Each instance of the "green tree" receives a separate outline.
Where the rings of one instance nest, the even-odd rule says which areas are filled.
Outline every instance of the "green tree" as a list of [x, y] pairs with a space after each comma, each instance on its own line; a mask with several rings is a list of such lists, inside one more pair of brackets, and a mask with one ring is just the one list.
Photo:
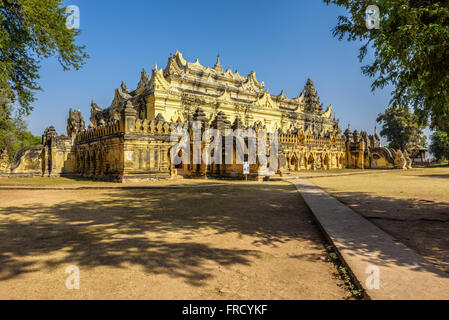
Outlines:
[[12, 117], [13, 109], [11, 104], [0, 101], [0, 151], [6, 150], [9, 156], [9, 160], [12, 161], [15, 154], [19, 149], [26, 146], [37, 145], [42, 143], [42, 138], [33, 135], [27, 129], [26, 123], [19, 117]]
[[386, 109], [384, 113], [378, 115], [376, 121], [382, 124], [382, 128], [380, 135], [388, 140], [390, 148], [405, 150], [413, 155], [420, 147], [424, 147], [426, 143], [426, 137], [423, 132], [425, 125], [421, 125], [417, 119], [417, 116], [406, 107], [398, 107], [394, 106]]
[[445, 132], [441, 131], [437, 131], [432, 134], [431, 139], [430, 150], [438, 162], [439, 161], [449, 159], [449, 135]]
[[[68, 29], [66, 25], [67, 14], [65, 12], [66, 8], [62, 6], [62, 0], [0, 0], [0, 150], [6, 149], [11, 160], [17, 150], [22, 147], [41, 143], [41, 138], [33, 136], [27, 129], [23, 117], [29, 115], [33, 108], [32, 104], [35, 100], [34, 92], [41, 89], [38, 84], [40, 65], [42, 60], [51, 56], [55, 56], [64, 70], [74, 69], [78, 70], [85, 62], [88, 57], [85, 51], [85, 47], [75, 45], [75, 38], [80, 34], [80, 30]], [[17, 107], [15, 111], [13, 106]]]
[[85, 51], [85, 47], [75, 45], [75, 37], [79, 35], [80, 30], [70, 29], [66, 27], [67, 14], [61, 0], [0, 0], [0, 89], [7, 99], [14, 104], [18, 103], [18, 110], [21, 115], [28, 115], [33, 108], [32, 104], [35, 100], [34, 94], [35, 90], [41, 90], [38, 84], [40, 64], [41, 60], [52, 56], [56, 56], [63, 69], [68, 70], [72, 68], [79, 69], [88, 57]]
[[[449, 132], [449, 1], [408, 0], [322, 0], [327, 4], [334, 4], [345, 8], [349, 15], [339, 17], [337, 25], [332, 33], [341, 40], [345, 38], [349, 41], [362, 41], [359, 57], [360, 61], [364, 60], [370, 47], [374, 49], [374, 61], [370, 64], [362, 67], [362, 73], [375, 79], [372, 85], [372, 90], [392, 84], [394, 88], [390, 105], [408, 106], [414, 109], [422, 124], [429, 118], [431, 127]], [[368, 29], [366, 23], [366, 12], [368, 5], [377, 5], [380, 13], [379, 29]]]

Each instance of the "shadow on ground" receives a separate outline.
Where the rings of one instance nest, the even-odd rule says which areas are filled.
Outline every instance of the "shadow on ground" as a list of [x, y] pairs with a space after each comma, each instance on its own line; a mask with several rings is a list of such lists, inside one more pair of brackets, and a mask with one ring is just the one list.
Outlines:
[[[166, 274], [172, 277], [181, 278], [193, 285], [198, 286], [212, 275], [211, 270], [201, 267], [207, 262], [214, 262], [220, 265], [250, 265], [251, 259], [261, 254], [257, 247], [264, 245], [273, 246], [293, 240], [311, 240], [322, 249], [321, 236], [314, 225], [309, 212], [293, 186], [289, 185], [250, 185], [215, 188], [163, 190], [51, 191], [61, 193], [61, 200], [52, 206], [46, 205], [44, 200], [18, 206], [0, 207], [0, 280], [11, 279], [25, 273], [39, 271], [31, 258], [61, 252], [65, 254], [46, 259], [45, 263], [50, 268], [74, 263], [82, 268], [91, 268], [99, 266], [111, 266], [124, 269], [128, 264], [140, 265], [145, 272], [155, 274]], [[252, 245], [245, 251], [230, 242], [216, 247], [204, 240], [207, 235], [217, 236], [236, 232], [239, 237], [252, 236]], [[91, 199], [83, 200], [84, 193], [90, 193]], [[98, 192], [98, 197], [93, 197], [92, 192]], [[201, 232], [202, 241], [196, 241]], [[314, 255], [307, 259], [316, 260]]]
[[449, 174], [432, 174], [430, 175], [421, 175], [418, 177], [432, 178], [447, 179], [449, 182]]
[[[416, 251], [440, 269], [449, 274], [449, 203], [413, 198], [402, 199], [379, 196], [368, 193], [358, 192], [343, 192], [330, 189], [326, 189], [330, 194], [366, 218], [399, 241]], [[385, 257], [387, 262], [389, 258], [397, 261], [396, 262], [401, 263], [400, 259], [393, 257]]]

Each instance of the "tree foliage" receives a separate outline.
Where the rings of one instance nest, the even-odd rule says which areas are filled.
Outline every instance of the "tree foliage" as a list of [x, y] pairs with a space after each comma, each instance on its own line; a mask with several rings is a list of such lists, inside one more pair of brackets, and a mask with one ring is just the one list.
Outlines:
[[0, 101], [0, 151], [7, 150], [9, 157], [9, 159], [11, 162], [17, 150], [23, 147], [33, 145], [37, 145], [42, 143], [42, 137], [33, 136], [32, 133], [27, 130], [26, 124], [21, 118], [12, 116], [13, 108], [11, 104]]
[[426, 137], [423, 132], [425, 125], [421, 125], [417, 119], [417, 116], [405, 107], [400, 107], [392, 106], [394, 107], [387, 108], [384, 113], [378, 115], [376, 121], [382, 124], [382, 128], [380, 135], [388, 140], [390, 148], [405, 150], [414, 155], [420, 147], [424, 147], [426, 143]]
[[431, 139], [430, 150], [433, 155], [438, 161], [442, 160], [449, 159], [449, 137], [448, 133], [441, 131], [437, 131], [432, 134]]
[[33, 108], [32, 104], [35, 100], [33, 91], [41, 89], [38, 84], [40, 64], [41, 60], [55, 55], [64, 70], [79, 69], [88, 57], [83, 46], [75, 46], [75, 37], [79, 34], [79, 30], [66, 28], [66, 18], [65, 9], [62, 5], [63, 0], [0, 0], [0, 90], [12, 104], [18, 103], [18, 111], [23, 115], [28, 115]]
[[[424, 122], [429, 119], [432, 128], [438, 128], [449, 133], [449, 1], [416, 0], [322, 0], [328, 4], [335, 4], [345, 8], [350, 16], [339, 16], [337, 25], [332, 33], [341, 40], [346, 37], [348, 41], [363, 41], [359, 56], [360, 62], [367, 56], [368, 48], [374, 48], [374, 61], [369, 65], [362, 67], [363, 74], [375, 78], [371, 89], [382, 88], [389, 84], [394, 86], [390, 105], [408, 106], [414, 109], [420, 121]], [[369, 5], [377, 5], [380, 10], [380, 29], [368, 29], [366, 25], [366, 10]]]

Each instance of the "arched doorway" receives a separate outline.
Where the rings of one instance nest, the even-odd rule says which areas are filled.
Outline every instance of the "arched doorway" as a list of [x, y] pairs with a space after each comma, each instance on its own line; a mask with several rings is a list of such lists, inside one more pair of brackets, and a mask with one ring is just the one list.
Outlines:
[[290, 163], [290, 168], [295, 171], [299, 171], [299, 160], [296, 154], [294, 154], [291, 156]]
[[330, 159], [328, 154], [327, 153], [324, 155], [323, 162], [322, 169], [327, 170], [331, 169], [330, 168]]
[[339, 161], [338, 159], [339, 168], [342, 168], [343, 170], [344, 166], [344, 155], [341, 155], [338, 157]]
[[306, 164], [307, 162], [307, 167], [313, 170], [316, 170], [315, 158], [313, 154], [311, 153], [308, 158]]

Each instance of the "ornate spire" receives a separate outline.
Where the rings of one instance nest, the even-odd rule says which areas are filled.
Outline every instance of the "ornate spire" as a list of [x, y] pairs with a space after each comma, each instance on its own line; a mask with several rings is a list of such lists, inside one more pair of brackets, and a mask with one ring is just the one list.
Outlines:
[[279, 98], [283, 99], [286, 98], [284, 92], [283, 88], [278, 96], [278, 98]]
[[72, 111], [71, 107], [69, 111], [69, 116], [67, 120], [67, 136], [72, 137], [80, 132], [85, 130], [85, 122], [81, 113], [81, 111], [77, 110]]
[[314, 112], [316, 111], [320, 111], [321, 107], [318, 95], [315, 88], [314, 84], [311, 78], [308, 78], [304, 89], [304, 100], [307, 112], [308, 111]]
[[244, 129], [245, 127], [243, 123], [239, 117], [236, 117], [234, 123], [232, 125], [232, 129]]
[[220, 56], [218, 53], [217, 57], [216, 64], [215, 62], [214, 69], [220, 72], [224, 72], [220, 62]]
[[149, 83], [150, 79], [149, 75], [148, 74], [145, 70], [146, 69], [142, 69], [141, 76], [141, 78], [138, 84], [137, 89], [139, 89], [144, 87]]
[[202, 108], [198, 107], [195, 112], [193, 116], [193, 120], [195, 121], [208, 122], [209, 120], [206, 115]]
[[348, 127], [345, 131], [344, 134], [346, 137], [347, 138], [352, 137], [352, 134], [351, 130], [350, 125], [348, 122]]
[[211, 127], [218, 129], [219, 130], [221, 130], [226, 129], [231, 127], [231, 123], [227, 118], [226, 114], [222, 111], [219, 111], [217, 115], [213, 121], [212, 120]]
[[124, 81], [122, 79], [121, 84], [121, 90], [124, 92], [129, 93], [132, 91], [128, 89]]
[[181, 64], [182, 67], [185, 67], [187, 65], [187, 61], [184, 59], [182, 54], [177, 50], [176, 51], [175, 56], [180, 64]]

